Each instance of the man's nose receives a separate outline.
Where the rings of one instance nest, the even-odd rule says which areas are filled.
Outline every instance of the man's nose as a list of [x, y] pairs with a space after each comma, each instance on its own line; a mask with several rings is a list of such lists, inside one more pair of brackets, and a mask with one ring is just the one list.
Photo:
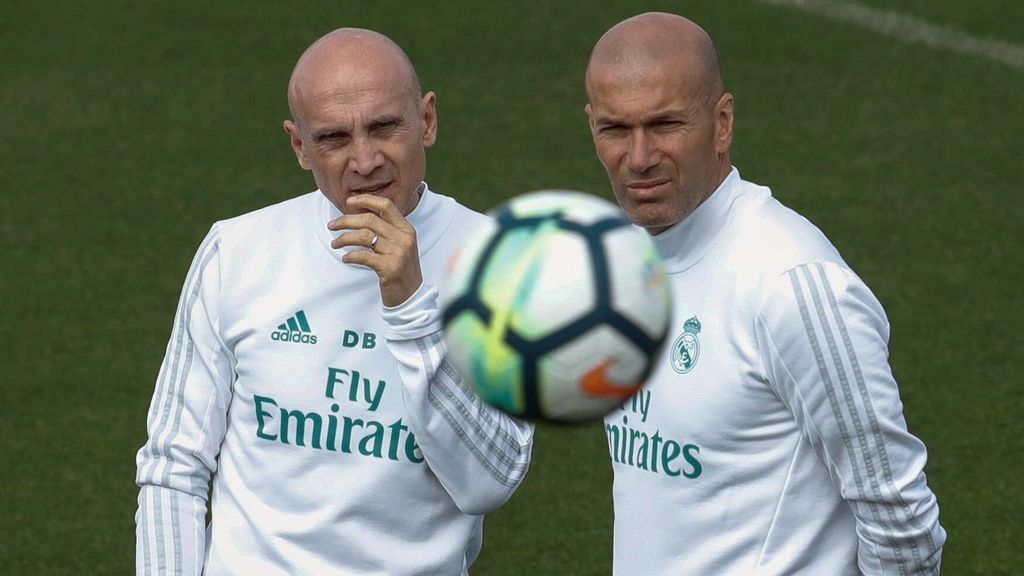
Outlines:
[[645, 130], [638, 128], [631, 133], [627, 162], [630, 170], [637, 173], [644, 173], [658, 162], [658, 151], [651, 137]]
[[378, 148], [368, 139], [358, 138], [353, 141], [353, 153], [350, 160], [350, 168], [360, 175], [367, 176], [373, 172], [380, 164], [380, 154]]

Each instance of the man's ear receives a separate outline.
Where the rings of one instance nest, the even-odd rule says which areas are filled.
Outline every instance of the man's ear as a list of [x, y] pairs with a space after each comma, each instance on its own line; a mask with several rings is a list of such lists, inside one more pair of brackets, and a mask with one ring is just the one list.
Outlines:
[[291, 120], [285, 120], [282, 127], [289, 136], [291, 146], [295, 154], [300, 167], [305, 170], [311, 170], [311, 164], [303, 148], [303, 142], [301, 133], [297, 125]]
[[423, 147], [430, 147], [436, 142], [437, 126], [436, 96], [434, 92], [428, 91], [421, 100], [420, 105], [420, 110], [421, 118], [424, 124], [423, 143]]
[[732, 94], [727, 92], [722, 94], [717, 103], [715, 109], [715, 144], [717, 153], [723, 154], [729, 151], [733, 137], [734, 109], [734, 99]]

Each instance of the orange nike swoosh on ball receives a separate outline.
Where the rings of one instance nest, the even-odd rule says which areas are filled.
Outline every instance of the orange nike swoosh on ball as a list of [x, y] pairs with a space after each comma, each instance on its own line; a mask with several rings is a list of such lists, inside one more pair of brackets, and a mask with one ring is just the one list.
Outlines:
[[607, 377], [608, 372], [615, 362], [611, 359], [607, 359], [600, 363], [584, 374], [580, 381], [581, 388], [586, 392], [595, 396], [616, 397], [624, 397], [630, 395], [640, 388], [640, 384], [626, 385], [615, 384], [609, 381]]

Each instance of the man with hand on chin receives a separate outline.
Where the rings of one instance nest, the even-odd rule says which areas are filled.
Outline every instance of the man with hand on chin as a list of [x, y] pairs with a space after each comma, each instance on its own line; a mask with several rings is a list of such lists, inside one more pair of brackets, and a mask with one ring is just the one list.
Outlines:
[[[200, 247], [187, 277], [147, 421], [149, 439], [138, 453], [137, 572], [141, 574], [467, 574], [481, 547], [483, 514], [503, 504], [523, 480], [530, 460], [534, 429], [487, 406], [467, 390], [445, 359], [436, 289], [452, 253], [486, 218], [427, 188], [425, 148], [435, 143], [437, 120], [434, 93], [423, 94], [408, 56], [389, 38], [369, 30], [339, 29], [317, 40], [298, 60], [287, 90], [292, 119], [283, 123], [301, 168], [311, 171], [320, 190], [214, 225]], [[205, 524], [211, 485], [210, 525]]]

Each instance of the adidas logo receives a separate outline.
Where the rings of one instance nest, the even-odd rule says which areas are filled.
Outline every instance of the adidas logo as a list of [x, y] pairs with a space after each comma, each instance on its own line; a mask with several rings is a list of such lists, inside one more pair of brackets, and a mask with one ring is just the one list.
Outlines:
[[277, 329], [271, 333], [271, 339], [275, 341], [314, 344], [317, 342], [317, 336], [312, 333], [304, 311], [300, 310], [290, 317], [283, 323], [278, 325]]

